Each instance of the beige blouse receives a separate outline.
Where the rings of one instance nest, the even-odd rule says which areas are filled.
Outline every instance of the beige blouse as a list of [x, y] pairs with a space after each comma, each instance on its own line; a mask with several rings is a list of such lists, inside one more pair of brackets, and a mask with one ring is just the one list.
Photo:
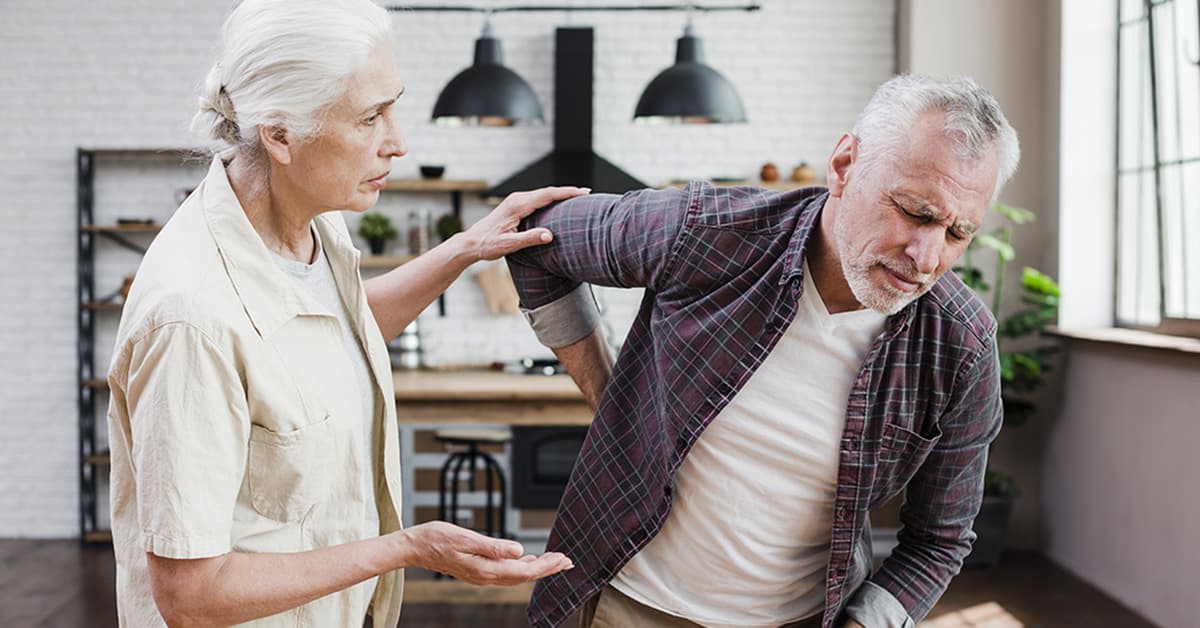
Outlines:
[[[157, 236], [141, 264], [123, 313], [109, 376], [112, 528], [117, 561], [118, 612], [121, 626], [164, 626], [151, 594], [146, 552], [169, 558], [203, 558], [231, 552], [299, 552], [361, 539], [367, 500], [375, 500], [383, 534], [400, 528], [401, 496], [399, 445], [389, 359], [384, 341], [368, 307], [358, 270], [359, 258], [339, 213], [326, 213], [314, 220], [374, 378], [377, 411], [370, 440], [383, 469], [374, 469], [374, 495], [365, 495], [361, 476], [370, 459], [363, 447], [360, 393], [336, 316], [308, 295], [278, 268], [241, 208], [220, 161], [215, 159], [206, 178]], [[302, 607], [248, 624], [255, 626], [359, 626], [371, 603], [376, 625], [396, 625], [404, 585], [402, 570], [382, 575], [373, 594], [365, 584], [326, 596]]]

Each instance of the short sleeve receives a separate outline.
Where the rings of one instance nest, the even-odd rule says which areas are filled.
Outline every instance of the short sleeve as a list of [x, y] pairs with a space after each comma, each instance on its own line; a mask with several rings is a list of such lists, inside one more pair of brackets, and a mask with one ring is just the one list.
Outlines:
[[245, 472], [249, 437], [249, 414], [241, 376], [230, 358], [202, 331], [187, 323], [172, 323], [156, 327], [129, 346], [125, 392], [131, 431], [131, 459], [136, 487], [137, 517], [145, 551], [168, 558], [204, 558], [230, 552], [234, 510]]

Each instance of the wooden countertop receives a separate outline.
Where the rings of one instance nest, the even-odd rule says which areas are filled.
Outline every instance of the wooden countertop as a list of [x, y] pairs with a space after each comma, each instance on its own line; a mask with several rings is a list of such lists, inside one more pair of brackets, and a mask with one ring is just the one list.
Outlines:
[[487, 370], [410, 371], [394, 370], [393, 374], [396, 401], [583, 401], [583, 395], [568, 375], [519, 375]]
[[590, 425], [594, 413], [568, 375], [523, 375], [484, 370], [432, 371], [408, 371], [398, 370], [393, 372], [398, 418], [401, 424], [438, 425], [475, 425], [494, 424], [515, 426], [556, 425]]

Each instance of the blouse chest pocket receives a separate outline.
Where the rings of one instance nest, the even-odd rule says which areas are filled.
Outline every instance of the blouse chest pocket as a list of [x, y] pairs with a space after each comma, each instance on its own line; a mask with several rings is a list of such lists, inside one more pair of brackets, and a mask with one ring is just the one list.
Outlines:
[[930, 438], [926, 437], [891, 423], [884, 425], [876, 466], [875, 501], [883, 501], [898, 493], [915, 474], [941, 437], [940, 429]]
[[290, 432], [277, 432], [258, 425], [251, 425], [248, 461], [248, 487], [252, 505], [257, 512], [274, 520], [287, 522], [301, 520], [318, 504], [328, 499], [331, 485], [331, 465], [335, 459], [331, 417], [327, 415], [322, 419]]

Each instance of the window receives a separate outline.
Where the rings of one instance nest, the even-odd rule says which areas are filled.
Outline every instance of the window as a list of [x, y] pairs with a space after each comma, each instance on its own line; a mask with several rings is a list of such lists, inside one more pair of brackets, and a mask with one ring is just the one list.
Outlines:
[[1116, 317], [1118, 324], [1180, 334], [1200, 336], [1200, 13], [1200, 0], [1120, 0], [1119, 7], [1118, 49], [1117, 219]]

